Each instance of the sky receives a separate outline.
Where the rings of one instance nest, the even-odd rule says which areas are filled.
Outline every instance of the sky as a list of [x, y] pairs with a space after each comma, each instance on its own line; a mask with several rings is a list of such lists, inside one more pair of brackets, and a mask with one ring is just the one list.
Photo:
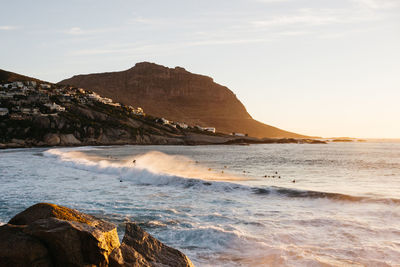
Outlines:
[[211, 76], [215, 82], [229, 87], [244, 104], [254, 119], [287, 130], [307, 135], [329, 137], [400, 138], [400, 0], [180, 0], [112, 0], [71, 0], [67, 1], [49, 0], [3, 1], [0, 22], [0, 68], [52, 82], [56, 82], [77, 74], [126, 70], [138, 62], [147, 61], [171, 67], [180, 66], [191, 72]]

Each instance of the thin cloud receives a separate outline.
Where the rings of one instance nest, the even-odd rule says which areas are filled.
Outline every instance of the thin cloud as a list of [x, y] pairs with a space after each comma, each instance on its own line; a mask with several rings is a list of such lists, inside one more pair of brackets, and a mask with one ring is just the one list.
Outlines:
[[292, 0], [256, 0], [256, 2], [265, 3], [279, 3], [291, 1]]
[[306, 26], [316, 26], [336, 24], [345, 24], [376, 20], [379, 17], [375, 14], [370, 12], [365, 12], [356, 10], [334, 9], [320, 9], [304, 8], [299, 10], [289, 15], [272, 16], [274, 17], [261, 20], [255, 20], [250, 22], [254, 27], [259, 28], [268, 28], [280, 26], [295, 26], [299, 25]]
[[82, 35], [86, 33], [80, 28], [78, 27], [73, 27], [66, 31], [67, 34], [76, 35]]
[[69, 55], [82, 56], [100, 55], [109, 54], [127, 54], [140, 52], [151, 51], [169, 51], [173, 49], [181, 49], [185, 47], [202, 46], [222, 45], [237, 44], [262, 43], [271, 42], [275, 38], [271, 37], [269, 38], [257, 38], [239, 39], [241, 38], [233, 39], [209, 40], [205, 40], [191, 41], [171, 43], [159, 44], [144, 44], [140, 45], [134, 44], [127, 44], [122, 46], [118, 46], [107, 48], [97, 48], [72, 51]]
[[0, 30], [7, 31], [15, 30], [19, 28], [17, 26], [13, 26], [5, 25], [4, 26], [0, 26]]
[[363, 7], [365, 7], [371, 9], [388, 9], [398, 7], [400, 6], [400, 1], [398, 0], [353, 0], [355, 3]]
[[86, 30], [79, 27], [73, 27], [63, 32], [69, 35], [78, 35], [76, 36], [88, 35], [99, 34], [108, 32], [117, 31], [121, 29], [119, 28], [103, 28]]

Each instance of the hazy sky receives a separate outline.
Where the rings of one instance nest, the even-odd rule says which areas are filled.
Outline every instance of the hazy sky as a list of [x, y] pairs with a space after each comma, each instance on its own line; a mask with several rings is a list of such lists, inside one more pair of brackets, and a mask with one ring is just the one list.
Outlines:
[[93, 0], [76, 0], [62, 1], [48, 0], [22, 1], [14, 0], [1, 2], [0, 31], [0, 68], [55, 82], [76, 74], [123, 70], [130, 68], [137, 62], [148, 61], [172, 67], [181, 66], [192, 72], [212, 76], [216, 82], [228, 86], [246, 106], [250, 114], [256, 119], [283, 129], [309, 135], [400, 138], [400, 0], [214, 0], [182, 1], [120, 0], [107, 1]]

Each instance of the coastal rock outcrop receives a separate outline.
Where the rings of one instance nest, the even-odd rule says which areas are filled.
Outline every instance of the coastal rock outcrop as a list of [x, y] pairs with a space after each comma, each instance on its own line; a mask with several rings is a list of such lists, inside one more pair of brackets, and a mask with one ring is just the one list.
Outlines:
[[12, 218], [9, 223], [0, 227], [0, 258], [1, 266], [193, 266], [190, 260], [181, 252], [165, 245], [132, 223], [127, 223], [126, 232], [122, 244], [120, 244], [116, 228], [113, 224], [70, 208], [47, 203], [40, 203], [34, 205]]

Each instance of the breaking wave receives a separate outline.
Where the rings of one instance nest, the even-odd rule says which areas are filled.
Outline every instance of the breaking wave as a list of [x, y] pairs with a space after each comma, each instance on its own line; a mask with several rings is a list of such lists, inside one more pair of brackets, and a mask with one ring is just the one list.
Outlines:
[[93, 148], [82, 147], [84, 148], [60, 149], [50, 149], [43, 152], [43, 156], [57, 158], [61, 164], [78, 169], [98, 173], [112, 175], [118, 177], [121, 181], [133, 183], [138, 185], [161, 186], [170, 186], [186, 188], [190, 188], [228, 192], [243, 191], [262, 196], [279, 196], [293, 198], [316, 199], [326, 199], [335, 201], [356, 202], [367, 202], [391, 204], [400, 204], [400, 199], [392, 198], [374, 198], [366, 196], [358, 196], [336, 193], [286, 188], [273, 186], [265, 187], [253, 187], [236, 183], [239, 181], [246, 180], [246, 178], [225, 174], [221, 174], [211, 170], [186, 157], [168, 155], [161, 152], [153, 151], [120, 160], [114, 162], [98, 156], [90, 156], [81, 151], [90, 150]]

